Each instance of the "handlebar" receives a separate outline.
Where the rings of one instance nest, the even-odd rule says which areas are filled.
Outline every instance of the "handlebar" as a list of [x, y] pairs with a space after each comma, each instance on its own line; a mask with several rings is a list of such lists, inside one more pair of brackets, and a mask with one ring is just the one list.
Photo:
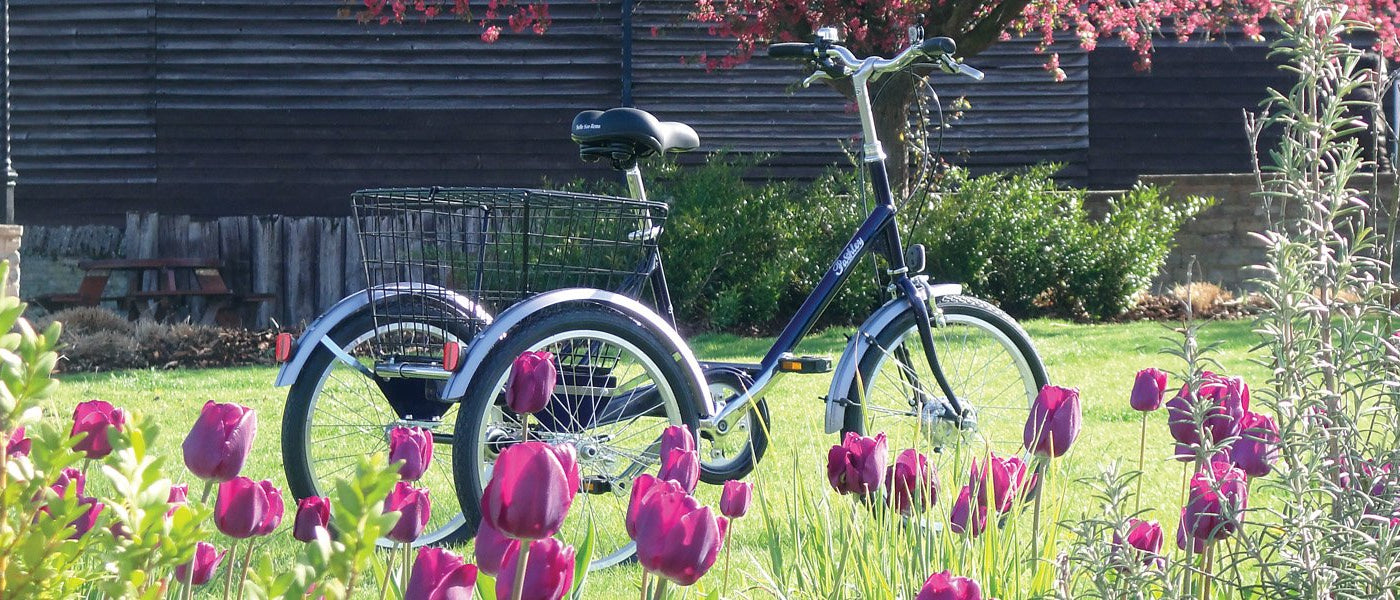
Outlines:
[[906, 49], [893, 58], [870, 57], [858, 60], [846, 47], [825, 42], [809, 43], [777, 43], [769, 46], [768, 56], [772, 58], [806, 60], [818, 63], [820, 69], [805, 81], [803, 85], [809, 85], [815, 81], [862, 74], [872, 76], [903, 70], [922, 59], [931, 59], [945, 72], [962, 74], [979, 81], [985, 77], [983, 73], [954, 59], [956, 44], [953, 40], [945, 37], [933, 37]]

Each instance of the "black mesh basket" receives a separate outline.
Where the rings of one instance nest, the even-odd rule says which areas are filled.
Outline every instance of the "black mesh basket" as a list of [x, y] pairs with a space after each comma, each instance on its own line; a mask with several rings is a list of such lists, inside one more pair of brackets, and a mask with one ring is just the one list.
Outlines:
[[[377, 330], [393, 324], [400, 330], [439, 328], [466, 343], [485, 323], [447, 308], [452, 301], [433, 291], [439, 287], [463, 295], [492, 316], [521, 300], [541, 292], [570, 287], [598, 288], [637, 297], [645, 286], [657, 237], [666, 216], [666, 204], [607, 196], [513, 188], [411, 188], [362, 190], [352, 195], [368, 286], [398, 284], [417, 293], [394, 303], [372, 303]], [[421, 335], [381, 336], [375, 350], [381, 359], [430, 360], [441, 355], [441, 344], [420, 342]]]

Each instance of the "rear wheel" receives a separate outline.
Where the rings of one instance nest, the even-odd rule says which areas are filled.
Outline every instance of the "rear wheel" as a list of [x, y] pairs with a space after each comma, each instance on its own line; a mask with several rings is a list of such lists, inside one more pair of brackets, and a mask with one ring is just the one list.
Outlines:
[[457, 493], [469, 526], [474, 530], [480, 521], [480, 500], [500, 451], [521, 441], [522, 418], [505, 407], [505, 385], [513, 360], [524, 351], [549, 351], [555, 355], [561, 378], [546, 409], [529, 417], [530, 440], [573, 445], [577, 453], [582, 484], [558, 536], [577, 548], [591, 525], [596, 532], [592, 568], [611, 566], [629, 558], [635, 549], [624, 527], [633, 479], [646, 472], [656, 473], [660, 435], [670, 425], [682, 425], [694, 432], [697, 427], [698, 403], [702, 393], [658, 334], [616, 311], [595, 305], [573, 305], [528, 318], [505, 336], [474, 376], [459, 413], [455, 448]]
[[[441, 383], [423, 379], [373, 378], [335, 355], [330, 349], [319, 345], [302, 369], [289, 392], [282, 425], [283, 463], [289, 487], [295, 498], [329, 495], [336, 479], [349, 476], [362, 456], [388, 453], [388, 430], [398, 426], [417, 426], [428, 430], [435, 437], [434, 456], [427, 471], [414, 485], [428, 489], [432, 504], [431, 519], [415, 545], [460, 541], [470, 535], [456, 498], [453, 480], [453, 448], [451, 444], [458, 405], [440, 400]], [[378, 327], [368, 312], [348, 319], [327, 336], [363, 368], [373, 370], [376, 347], [415, 347], [419, 355], [440, 357], [444, 342], [453, 341], [465, 345], [470, 336], [450, 325], [428, 319], [381, 323]]]

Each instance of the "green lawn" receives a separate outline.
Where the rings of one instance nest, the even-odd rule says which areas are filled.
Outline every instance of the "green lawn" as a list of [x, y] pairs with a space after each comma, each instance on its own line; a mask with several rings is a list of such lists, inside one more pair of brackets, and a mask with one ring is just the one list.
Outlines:
[[[1158, 353], [1171, 331], [1159, 323], [1081, 325], [1061, 321], [1039, 320], [1025, 323], [1047, 366], [1053, 383], [1080, 388], [1084, 411], [1084, 431], [1063, 465], [1069, 480], [1094, 475], [1107, 460], [1122, 460], [1135, 467], [1141, 414], [1128, 408], [1127, 398], [1135, 371], [1152, 365], [1175, 371], [1181, 368], [1175, 358]], [[256, 448], [244, 474], [285, 484], [281, 465], [279, 429], [286, 389], [272, 387], [275, 368], [240, 368], [191, 371], [137, 371], [63, 376], [59, 394], [49, 402], [49, 410], [65, 419], [75, 403], [92, 398], [103, 398], [125, 408], [156, 417], [163, 427], [157, 447], [171, 460], [171, 472], [183, 472], [178, 446], [206, 400], [241, 403], [257, 409], [260, 419]], [[822, 397], [831, 381], [827, 375], [785, 377], [766, 394], [773, 416], [773, 443], [768, 456], [752, 478], [760, 483], [760, 493], [779, 497], [794, 485], [794, 473], [802, 473], [804, 487], [825, 486], [824, 464], [827, 449], [837, 438], [824, 432]], [[1164, 411], [1151, 414], [1143, 506], [1154, 510], [1152, 517], [1174, 527], [1182, 469], [1169, 459], [1171, 448]], [[1249, 350], [1255, 340], [1246, 321], [1213, 322], [1205, 327], [1203, 345], [1217, 339], [1224, 344], [1217, 358], [1227, 373], [1242, 375], [1248, 382], [1262, 381], [1267, 371], [1250, 360]], [[771, 340], [723, 335], [702, 335], [692, 341], [698, 356], [719, 360], [757, 361]], [[592, 577], [589, 598], [619, 597], [635, 594], [638, 577], [636, 566], [622, 566]], [[750, 554], [767, 553], [759, 522], [747, 522], [738, 527], [734, 557], [736, 567], [753, 561]], [[807, 340], [799, 351], [836, 357], [844, 345], [846, 330], [829, 330]], [[273, 553], [294, 553], [296, 544], [288, 535], [269, 544]], [[945, 487], [955, 489], [964, 483], [965, 473], [940, 473]], [[718, 493], [702, 489], [702, 499], [714, 500]], [[1072, 510], [1092, 507], [1086, 503], [1071, 502]], [[1075, 483], [1067, 494], [1075, 497]]]

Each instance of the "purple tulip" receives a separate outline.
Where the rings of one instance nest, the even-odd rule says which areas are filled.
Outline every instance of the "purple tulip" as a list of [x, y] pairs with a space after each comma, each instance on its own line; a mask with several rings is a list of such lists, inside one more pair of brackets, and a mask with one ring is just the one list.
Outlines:
[[685, 490], [673, 481], [663, 481], [649, 474], [643, 474], [634, 479], [629, 502], [628, 511], [625, 517], [625, 527], [630, 538], [635, 540], [638, 534], [637, 525], [641, 510], [650, 497], [655, 488], [666, 488], [669, 497], [673, 496], [682, 497], [686, 496]]
[[475, 554], [476, 562], [480, 571], [494, 577], [499, 576], [501, 566], [507, 553], [517, 548], [521, 542], [504, 536], [483, 519], [478, 528], [475, 539]]
[[753, 498], [753, 484], [736, 480], [726, 481], [723, 487], [719, 504], [720, 513], [730, 519], [738, 519], [747, 515]]
[[1155, 368], [1148, 368], [1138, 372], [1130, 396], [1130, 405], [1134, 410], [1146, 412], [1154, 411], [1162, 407], [1168, 379], [1167, 373]]
[[223, 482], [238, 477], [251, 449], [257, 426], [256, 413], [250, 408], [231, 403], [223, 404], [207, 401], [199, 417], [182, 444], [185, 465], [195, 476], [208, 481]]
[[688, 492], [694, 492], [699, 480], [699, 461], [698, 452], [694, 450], [687, 450], [674, 449], [664, 456], [658, 475], [661, 480], [674, 481], [680, 485]]
[[519, 414], [534, 413], [543, 409], [547, 404], [554, 391], [557, 375], [553, 362], [555, 357], [549, 352], [524, 352], [513, 362], [508, 378], [506, 392], [507, 406], [514, 412]]
[[268, 480], [263, 480], [259, 484], [267, 501], [268, 508], [254, 534], [258, 536], [268, 535], [274, 531], [281, 522], [284, 515], [285, 505], [281, 491]]
[[425, 529], [431, 514], [431, 508], [428, 488], [416, 488], [405, 482], [399, 481], [385, 500], [384, 512], [400, 512], [399, 519], [390, 531], [384, 534], [388, 539], [405, 544], [413, 542]]
[[689, 429], [682, 426], [673, 425], [666, 428], [661, 435], [659, 456], [666, 456], [671, 450], [693, 451], [697, 450], [696, 442]]
[[1188, 500], [1181, 520], [1190, 536], [1203, 542], [1211, 542], [1228, 537], [1234, 533], [1239, 524], [1234, 517], [1248, 506], [1246, 476], [1243, 471], [1225, 462], [1211, 462], [1206, 469], [1198, 473], [1191, 479]]
[[1273, 419], [1263, 414], [1247, 412], [1241, 420], [1241, 437], [1235, 441], [1230, 449], [1230, 461], [1240, 468], [1248, 475], [1252, 477], [1266, 476], [1271, 472], [1273, 463], [1278, 459], [1279, 430]]
[[[551, 537], [530, 542], [524, 575], [524, 582], [521, 600], [559, 600], [567, 594], [572, 586], [575, 567], [575, 549]], [[511, 598], [512, 588], [518, 569], [520, 551], [518, 547], [513, 547], [506, 553], [501, 568], [502, 577], [496, 579], [496, 597], [502, 599]]]
[[194, 555], [190, 561], [179, 565], [175, 567], [175, 576], [177, 581], [197, 586], [202, 585], [211, 580], [226, 553], [220, 552], [211, 544], [204, 542], [197, 542]]
[[69, 539], [79, 539], [94, 527], [100, 514], [105, 507], [105, 505], [97, 499], [92, 497], [85, 497], [78, 500], [78, 506], [87, 506], [87, 509], [76, 519], [69, 524], [75, 528], [75, 533], [72, 534]]
[[1002, 512], [1008, 510], [1013, 499], [1013, 478], [1016, 463], [1007, 458], [997, 457], [995, 453], [991, 453], [984, 469], [977, 459], [973, 459], [970, 470], [969, 488], [974, 492], [974, 497], [978, 505], [984, 508], [991, 506]]
[[972, 502], [970, 488], [964, 485], [950, 511], [950, 530], [959, 534], [969, 532], [974, 537], [978, 536], [986, 529], [988, 508], [982, 505]]
[[965, 577], [954, 577], [946, 570], [940, 573], [934, 573], [926, 581], [914, 600], [981, 600], [981, 590], [976, 581]]
[[426, 471], [433, 456], [433, 441], [432, 434], [423, 428], [415, 427], [395, 427], [389, 431], [389, 459], [391, 463], [402, 461], [399, 471], [401, 479], [405, 481], [418, 481]]
[[165, 514], [166, 517], [170, 517], [177, 510], [179, 506], [186, 504], [188, 493], [188, 485], [184, 484], [171, 485], [167, 500], [169, 507]]
[[580, 486], [579, 468], [573, 447], [568, 445], [554, 446], [540, 442], [525, 442], [510, 446], [500, 453], [494, 465], [493, 475], [484, 492], [481, 503], [483, 518], [503, 534], [514, 539], [538, 539], [552, 536], [562, 524]]
[[1078, 389], [1047, 385], [1040, 390], [1033, 404], [1023, 432], [1023, 440], [1026, 448], [1034, 454], [1047, 457], [1059, 457], [1069, 450], [1079, 433], [1081, 426], [1081, 413]]
[[408, 583], [403, 598], [411, 600], [469, 600], [473, 597], [477, 576], [477, 567], [466, 563], [459, 555], [441, 548], [425, 546], [419, 549], [412, 567]]
[[928, 457], [912, 449], [906, 449], [897, 456], [894, 464], [887, 468], [885, 485], [887, 504], [893, 506], [899, 513], [910, 517], [916, 510], [921, 512], [931, 507], [936, 503], [939, 482], [936, 472], [930, 467]]
[[81, 498], [85, 493], [85, 475], [80, 471], [72, 467], [68, 467], [61, 470], [53, 485], [49, 487], [60, 497], [65, 497], [69, 488], [73, 488], [74, 493], [74, 497]]
[[239, 540], [255, 536], [265, 521], [270, 510], [268, 497], [262, 485], [246, 477], [241, 476], [219, 484], [214, 515], [217, 528], [226, 535]]
[[1183, 453], [1182, 449], [1200, 444], [1200, 438], [1199, 433], [1194, 423], [1192, 409], [1197, 397], [1187, 385], [1183, 385], [1178, 394], [1166, 402], [1168, 417], [1169, 432], [1176, 442], [1176, 456], [1179, 458], [1189, 453], [1194, 461], [1194, 451]]
[[13, 431], [8, 439], [6, 449], [7, 457], [24, 456], [28, 456], [31, 449], [32, 442], [29, 438], [25, 437], [26, 431], [24, 427], [18, 427]]
[[841, 445], [833, 445], [828, 454], [827, 473], [830, 484], [838, 493], [864, 496], [874, 493], [882, 487], [888, 459], [885, 433], [879, 433], [873, 438], [860, 436], [848, 431]]
[[1176, 540], [1178, 549], [1185, 551], [1188, 547], [1188, 542], [1191, 552], [1198, 554], [1204, 552], [1206, 545], [1205, 540], [1194, 538], [1188, 534], [1189, 527], [1187, 523], [1186, 509], [1183, 507], [1177, 529]]
[[633, 494], [633, 506], [629, 506], [629, 516], [635, 515], [634, 524], [628, 528], [635, 540], [638, 559], [644, 569], [683, 586], [692, 585], [713, 566], [723, 543], [729, 522], [724, 516], [715, 515], [709, 507], [701, 507], [695, 498], [686, 493], [672, 482], [649, 483], [643, 494]]
[[1134, 518], [1129, 520], [1126, 538], [1122, 537], [1115, 531], [1113, 544], [1119, 551], [1128, 552], [1139, 557], [1143, 564], [1150, 567], [1164, 568], [1167, 560], [1161, 553], [1164, 537], [1163, 531], [1160, 524], [1156, 520], [1147, 521]]
[[318, 529], [328, 527], [330, 518], [330, 502], [327, 497], [311, 496], [299, 500], [297, 504], [297, 510], [294, 520], [292, 535], [294, 539], [304, 542], [310, 542], [316, 539]]
[[1204, 402], [1209, 406], [1205, 414], [1202, 428], [1214, 443], [1220, 444], [1240, 433], [1241, 421], [1249, 406], [1249, 392], [1247, 384], [1239, 377], [1227, 377], [1204, 371], [1200, 384], [1194, 392], [1185, 385], [1172, 400], [1167, 402], [1170, 434], [1180, 444], [1199, 445], [1202, 441], [1193, 416], [1193, 406], [1195, 402]]
[[120, 432], [126, 421], [126, 413], [107, 402], [100, 400], [90, 400], [79, 404], [74, 408], [72, 429], [70, 431], [70, 437], [83, 433], [87, 436], [74, 446], [75, 451], [84, 453], [88, 459], [100, 459], [111, 453], [112, 447], [108, 438], [108, 428], [114, 428]]

